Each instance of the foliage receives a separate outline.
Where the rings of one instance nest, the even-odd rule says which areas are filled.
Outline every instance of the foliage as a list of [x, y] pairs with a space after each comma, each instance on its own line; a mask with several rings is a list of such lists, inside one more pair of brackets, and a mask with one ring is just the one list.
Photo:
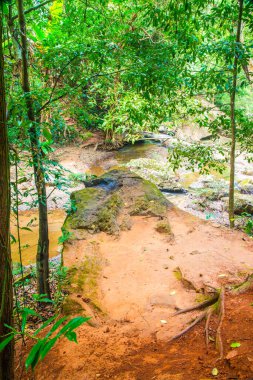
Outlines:
[[[58, 318], [56, 315], [42, 322], [41, 326], [33, 333], [29, 333], [26, 328], [28, 316], [35, 316], [43, 320], [43, 318], [36, 312], [32, 309], [26, 308], [21, 309], [21, 329], [18, 330], [10, 326], [6, 326], [10, 329], [10, 333], [0, 342], [0, 353], [12, 339], [22, 338], [23, 339], [27, 337], [34, 340], [35, 342], [25, 361], [25, 366], [28, 371], [29, 367], [33, 370], [40, 361], [43, 360], [61, 337], [66, 337], [70, 341], [77, 343], [77, 336], [75, 330], [90, 319], [89, 317], [76, 317], [67, 321], [67, 317]], [[42, 299], [40, 296], [39, 302], [48, 302], [48, 300]], [[42, 333], [45, 336], [41, 338], [37, 336]], [[54, 323], [49, 331], [48, 328], [52, 323]]]

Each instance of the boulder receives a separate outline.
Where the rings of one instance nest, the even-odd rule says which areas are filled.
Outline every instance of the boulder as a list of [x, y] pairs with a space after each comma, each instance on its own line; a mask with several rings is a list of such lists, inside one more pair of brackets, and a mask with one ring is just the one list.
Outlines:
[[253, 179], [249, 178], [248, 178], [246, 179], [245, 179], [239, 182], [238, 187], [241, 193], [244, 194], [253, 194]]
[[[245, 213], [253, 215], [253, 195], [243, 194], [236, 193], [235, 196], [235, 214], [238, 215]], [[228, 210], [228, 204], [229, 200], [228, 197], [226, 197], [222, 199], [225, 203], [225, 208], [227, 212]]]
[[76, 236], [75, 231], [85, 231], [89, 233], [94, 233], [103, 231], [109, 234], [118, 234], [121, 229], [126, 229], [126, 224], [124, 221], [128, 220], [127, 228], [131, 228], [131, 224], [129, 218], [134, 215], [147, 215], [162, 218], [166, 217], [167, 208], [172, 205], [164, 196], [157, 186], [126, 169], [113, 170], [87, 183], [85, 189], [71, 193], [72, 210], [67, 217], [64, 225], [64, 229], [72, 232]]
[[142, 177], [148, 180], [157, 185], [160, 190], [164, 192], [173, 193], [184, 193], [187, 191], [183, 187], [179, 180], [179, 178], [172, 170], [169, 163], [163, 160], [157, 160], [145, 158], [140, 158], [142, 159], [131, 160], [127, 165], [128, 168]]

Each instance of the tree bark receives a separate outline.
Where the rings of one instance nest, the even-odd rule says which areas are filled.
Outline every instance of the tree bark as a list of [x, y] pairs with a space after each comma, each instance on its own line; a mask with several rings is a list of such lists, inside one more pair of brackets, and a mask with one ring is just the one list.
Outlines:
[[35, 183], [38, 196], [39, 220], [39, 236], [36, 262], [37, 268], [37, 278], [38, 294], [46, 294], [50, 298], [49, 279], [49, 250], [48, 227], [47, 206], [47, 202], [44, 171], [39, 139], [39, 130], [38, 128], [39, 120], [37, 116], [35, 116], [33, 100], [30, 93], [29, 69], [27, 41], [25, 16], [23, 5], [23, 0], [17, 0], [18, 15], [21, 38], [22, 60], [22, 85], [26, 103], [27, 111], [27, 116], [30, 123], [29, 133], [32, 157], [33, 163]]
[[235, 48], [235, 52], [233, 68], [233, 79], [232, 90], [230, 96], [230, 110], [231, 132], [231, 140], [230, 163], [230, 175], [229, 198], [229, 219], [230, 227], [233, 228], [235, 224], [234, 221], [235, 216], [234, 211], [234, 201], [235, 165], [236, 138], [236, 131], [235, 108], [235, 103], [237, 86], [238, 66], [238, 56], [237, 49], [240, 43], [241, 39], [242, 17], [244, 1], [243, 0], [239, 0], [239, 9], [237, 27], [237, 31]]
[[[13, 325], [13, 304], [12, 281], [12, 271], [10, 245], [10, 175], [9, 152], [6, 113], [6, 103], [5, 90], [4, 69], [3, 40], [3, 24], [2, 13], [0, 8], [0, 342], [2, 339], [1, 337], [11, 332], [8, 328], [3, 325], [7, 324], [11, 326]], [[14, 379], [14, 341], [12, 340], [0, 354], [0, 380], [10, 380]]]

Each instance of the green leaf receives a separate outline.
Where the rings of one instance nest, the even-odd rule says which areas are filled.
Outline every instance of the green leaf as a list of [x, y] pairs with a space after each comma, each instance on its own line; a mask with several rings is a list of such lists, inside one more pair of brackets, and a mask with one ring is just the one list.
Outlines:
[[40, 356], [42, 361], [44, 359], [48, 352], [52, 349], [58, 338], [56, 337], [55, 337], [51, 339], [46, 343], [41, 351]]
[[66, 333], [71, 331], [75, 329], [81, 325], [86, 322], [91, 318], [89, 317], [83, 317], [79, 316], [79, 317], [74, 318], [67, 323], [60, 331], [57, 335], [58, 337], [64, 334], [65, 335]]
[[27, 308], [23, 308], [21, 315], [22, 313], [21, 333], [22, 331], [22, 334], [25, 330], [27, 319], [28, 315], [32, 315], [37, 316], [41, 318], [41, 316], [32, 309]]
[[40, 352], [40, 350], [45, 341], [43, 338], [42, 340], [40, 340], [34, 345], [29, 353], [29, 354], [25, 362], [25, 366], [27, 370], [31, 365], [32, 369], [36, 366], [37, 362], [38, 363]]
[[23, 230], [27, 230], [26, 231], [32, 232], [32, 230], [30, 228], [26, 227], [22, 227], [19, 229]]
[[32, 296], [34, 300], [35, 300], [39, 302], [52, 303], [54, 303], [54, 301], [46, 297], [48, 295], [44, 294], [33, 294]]
[[231, 343], [230, 347], [233, 348], [237, 348], [241, 346], [242, 345], [238, 342], [235, 342]]
[[67, 332], [65, 335], [66, 338], [70, 341], [75, 341], [73, 342], [77, 343], [77, 336], [75, 332], [73, 331], [69, 331], [71, 332]]
[[18, 242], [17, 241], [14, 235], [10, 234], [11, 242], [11, 244]]
[[49, 129], [45, 128], [43, 130], [43, 135], [48, 141], [52, 140], [52, 135]]
[[219, 373], [219, 372], [217, 368], [213, 368], [211, 373], [212, 373], [213, 376], [217, 376]]
[[46, 336], [46, 338], [50, 337], [52, 334], [52, 333], [56, 331], [61, 324], [65, 321], [66, 321], [67, 317], [63, 317], [55, 323], [49, 332]]
[[3, 350], [9, 343], [14, 337], [14, 334], [11, 333], [10, 335], [3, 340], [2, 341], [0, 344], [0, 352], [3, 351]]
[[45, 322], [34, 332], [33, 336], [35, 336], [46, 327], [52, 322], [56, 319], [57, 316], [54, 316], [50, 318]]

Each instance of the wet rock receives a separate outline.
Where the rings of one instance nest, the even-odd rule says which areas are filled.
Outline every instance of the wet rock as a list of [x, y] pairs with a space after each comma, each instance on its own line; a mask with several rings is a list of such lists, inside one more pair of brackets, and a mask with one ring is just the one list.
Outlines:
[[169, 164], [165, 161], [160, 159], [158, 160], [144, 158], [140, 159], [132, 160], [126, 165], [130, 170], [138, 174], [142, 177], [148, 180], [157, 185], [160, 190], [164, 192], [173, 193], [185, 193], [186, 191], [180, 182], [178, 177], [172, 170]]
[[[250, 214], [253, 215], [253, 195], [243, 194], [236, 193], [235, 196], [235, 214], [240, 215], [244, 213]], [[225, 205], [225, 210], [228, 211], [228, 199], [227, 197], [222, 199], [224, 201]]]
[[253, 194], [253, 179], [247, 178], [249, 179], [245, 179], [239, 182], [238, 186], [241, 193], [244, 194]]
[[71, 193], [72, 210], [65, 221], [64, 228], [70, 231], [86, 231], [90, 233], [95, 233], [101, 231], [111, 234], [118, 234], [121, 229], [131, 229], [131, 223], [130, 216], [135, 215], [147, 215], [163, 217], [166, 215], [167, 207], [171, 205], [161, 192], [155, 185], [126, 169], [121, 169], [117, 170], [113, 170], [87, 183], [87, 187], [82, 190]]
[[186, 193], [186, 191], [178, 181], [174, 179], [170, 179], [172, 180], [167, 180], [158, 184], [158, 188], [162, 191], [164, 192], [171, 193], [181, 194]]

